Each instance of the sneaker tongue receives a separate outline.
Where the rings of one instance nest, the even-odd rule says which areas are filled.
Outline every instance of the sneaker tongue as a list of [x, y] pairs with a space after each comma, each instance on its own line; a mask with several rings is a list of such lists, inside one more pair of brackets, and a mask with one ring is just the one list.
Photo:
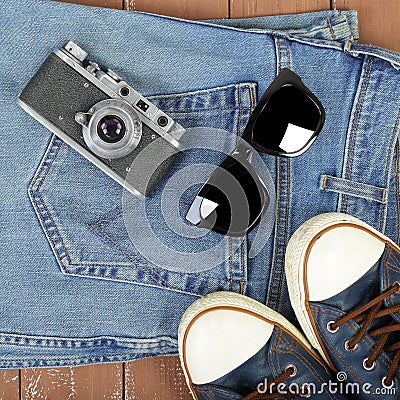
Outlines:
[[[380, 270], [380, 287], [381, 293], [393, 287], [394, 283], [400, 281], [400, 253], [395, 249], [386, 245], [385, 250], [379, 262], [380, 264], [379, 268]], [[391, 307], [400, 304], [400, 293], [395, 293], [388, 297], [384, 301], [386, 307]], [[400, 322], [400, 312], [395, 312], [397, 313], [391, 314], [398, 324]]]

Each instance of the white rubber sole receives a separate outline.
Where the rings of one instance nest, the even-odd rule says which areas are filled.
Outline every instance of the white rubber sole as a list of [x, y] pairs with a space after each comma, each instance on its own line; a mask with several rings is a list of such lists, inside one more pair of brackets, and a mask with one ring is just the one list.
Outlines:
[[325, 230], [337, 225], [348, 224], [360, 227], [367, 230], [385, 242], [390, 243], [397, 247], [395, 243], [379, 232], [367, 224], [356, 218], [346, 214], [338, 213], [325, 213], [312, 218], [305, 223], [297, 230], [289, 241], [286, 252], [285, 263], [285, 269], [290, 299], [293, 308], [305, 335], [313, 347], [330, 366], [334, 368], [327, 358], [318, 340], [309, 316], [306, 305], [306, 282], [304, 282], [305, 270], [305, 263], [307, 252], [312, 241], [319, 236]]
[[181, 320], [178, 332], [178, 343], [180, 360], [187, 384], [191, 391], [192, 396], [197, 399], [196, 395], [192, 392], [192, 382], [186, 367], [185, 356], [185, 351], [184, 347], [187, 334], [190, 327], [200, 315], [208, 311], [210, 312], [214, 309], [225, 307], [250, 312], [269, 322], [274, 325], [280, 326], [289, 332], [301, 342], [305, 348], [312, 352], [317, 359], [318, 357], [307, 340], [301, 332], [280, 314], [260, 303], [248, 297], [236, 293], [228, 292], [216, 292], [203, 297], [193, 303], [185, 312]]

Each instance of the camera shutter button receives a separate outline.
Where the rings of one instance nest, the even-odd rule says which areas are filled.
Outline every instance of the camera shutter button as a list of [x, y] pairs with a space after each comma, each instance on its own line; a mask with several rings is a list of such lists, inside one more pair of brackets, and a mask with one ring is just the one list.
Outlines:
[[86, 68], [87, 71], [94, 75], [95, 75], [96, 72], [100, 70], [100, 68], [98, 64], [92, 61], [89, 61], [88, 66]]

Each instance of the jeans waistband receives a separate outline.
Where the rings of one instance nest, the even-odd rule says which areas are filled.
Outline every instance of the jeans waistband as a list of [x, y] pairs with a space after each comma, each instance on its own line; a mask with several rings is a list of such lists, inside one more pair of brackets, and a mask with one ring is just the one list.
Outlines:
[[343, 43], [347, 41], [357, 42], [359, 38], [357, 11], [353, 10], [337, 11], [339, 10], [326, 10], [326, 11], [298, 14], [258, 17], [238, 19], [216, 20], [203, 21], [240, 29], [270, 33], [279, 32], [300, 37], [317, 39], [334, 41]]

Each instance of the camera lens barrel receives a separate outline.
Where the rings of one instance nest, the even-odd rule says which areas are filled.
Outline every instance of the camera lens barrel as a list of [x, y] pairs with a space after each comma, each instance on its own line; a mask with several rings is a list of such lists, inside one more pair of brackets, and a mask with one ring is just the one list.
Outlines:
[[92, 152], [103, 158], [111, 159], [120, 158], [130, 153], [136, 148], [140, 141], [142, 134], [142, 123], [135, 110], [129, 104], [124, 101], [115, 99], [101, 101], [93, 106], [89, 111], [91, 116], [87, 124], [83, 124], [83, 136], [86, 144]]

